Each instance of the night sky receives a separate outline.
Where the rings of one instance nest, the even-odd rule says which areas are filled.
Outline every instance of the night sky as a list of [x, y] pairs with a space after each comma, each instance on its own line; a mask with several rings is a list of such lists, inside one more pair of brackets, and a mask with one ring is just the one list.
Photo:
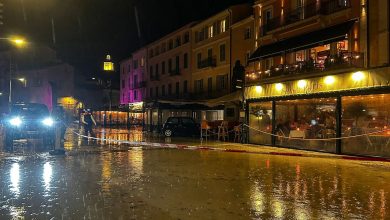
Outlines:
[[[49, 45], [57, 50], [59, 58], [73, 65], [84, 74], [92, 76], [98, 74], [101, 67], [101, 63], [107, 53], [111, 54], [115, 62], [127, 57], [135, 50], [190, 22], [206, 18], [222, 10], [230, 5], [241, 3], [251, 3], [251, 0], [148, 0], [4, 0], [4, 35], [19, 34], [26, 36], [31, 42]], [[134, 6], [138, 8], [142, 38], [138, 39], [137, 28], [134, 14]], [[56, 44], [53, 44], [51, 26], [53, 17], [56, 36]]]

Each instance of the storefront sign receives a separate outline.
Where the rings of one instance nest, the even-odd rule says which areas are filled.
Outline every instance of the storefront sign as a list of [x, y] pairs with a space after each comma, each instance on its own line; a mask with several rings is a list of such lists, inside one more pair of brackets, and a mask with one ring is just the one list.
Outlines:
[[286, 96], [290, 95], [309, 94], [340, 91], [355, 89], [361, 89], [382, 86], [390, 86], [390, 76], [388, 73], [389, 68], [384, 68], [372, 71], [359, 71], [342, 74], [306, 79], [269, 84], [247, 87], [246, 90], [246, 99], [252, 99], [268, 97]]

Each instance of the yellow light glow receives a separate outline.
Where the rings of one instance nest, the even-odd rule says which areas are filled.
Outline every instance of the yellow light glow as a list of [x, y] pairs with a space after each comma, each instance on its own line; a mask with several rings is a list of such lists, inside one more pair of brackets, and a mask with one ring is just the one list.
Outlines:
[[15, 45], [19, 47], [20, 47], [26, 44], [26, 40], [22, 39], [24, 38], [17, 37], [13, 37], [9, 39], [11, 40], [10, 41]]
[[333, 76], [326, 76], [324, 80], [324, 81], [326, 85], [330, 85], [334, 83], [335, 81], [335, 77]]
[[262, 91], [262, 87], [260, 86], [256, 86], [255, 89], [257, 93], [261, 93]]
[[307, 85], [307, 81], [305, 80], [299, 80], [297, 86], [298, 84], [298, 87], [302, 89], [306, 87]]
[[26, 81], [25, 80], [25, 78], [19, 78], [18, 80], [22, 82]]
[[114, 64], [111, 62], [104, 62], [104, 71], [114, 71]]
[[356, 72], [352, 74], [352, 79], [355, 81], [360, 81], [364, 79], [365, 77], [364, 73], [360, 71]]
[[283, 84], [279, 83], [278, 82], [275, 86], [275, 87], [277, 91], [281, 91], [283, 88]]

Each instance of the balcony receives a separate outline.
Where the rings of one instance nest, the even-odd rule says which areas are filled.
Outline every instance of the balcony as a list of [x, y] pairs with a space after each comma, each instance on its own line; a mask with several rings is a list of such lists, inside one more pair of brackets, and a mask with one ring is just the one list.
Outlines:
[[[355, 68], [364, 68], [364, 58], [362, 53], [354, 52], [348, 52], [340, 55], [332, 55], [323, 62], [319, 63], [313, 62], [313, 60], [309, 60], [295, 63], [291, 64], [280, 64], [260, 73], [260, 80], [270, 79], [276, 77], [283, 77], [283, 78], [291, 76], [292, 77], [297, 75], [306, 74], [312, 74], [321, 73], [327, 71], [332, 71], [336, 72], [344, 69]], [[258, 77], [253, 73], [251, 74], [247, 74], [249, 84], [252, 81], [257, 81]]]
[[159, 81], [160, 79], [159, 75], [158, 74], [154, 74], [150, 76], [150, 80], [153, 81]]
[[327, 15], [332, 14], [345, 9], [350, 8], [350, 0], [346, 0], [343, 4], [338, 0], [330, 0], [328, 1], [318, 1], [321, 2], [317, 5], [316, 3], [306, 5], [291, 11], [286, 11], [283, 17], [276, 17], [269, 20], [266, 24], [262, 26], [260, 31], [262, 36], [265, 36], [267, 33], [283, 26], [289, 25], [306, 19], [320, 15]]
[[216, 67], [216, 58], [214, 57], [209, 57], [209, 58], [202, 60], [198, 63], [198, 68], [200, 69], [210, 67]]
[[180, 75], [180, 69], [178, 68], [170, 70], [169, 71], [170, 76], [173, 76]]
[[146, 81], [140, 81], [142, 82], [135, 83], [131, 85], [131, 89], [135, 89], [144, 88], [146, 87]]

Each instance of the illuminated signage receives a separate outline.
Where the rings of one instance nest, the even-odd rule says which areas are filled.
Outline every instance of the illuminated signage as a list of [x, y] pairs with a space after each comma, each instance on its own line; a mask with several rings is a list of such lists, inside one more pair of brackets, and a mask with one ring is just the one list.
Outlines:
[[104, 71], [114, 71], [114, 63], [112, 62], [104, 62]]
[[256, 86], [246, 87], [246, 99], [252, 99], [266, 97], [271, 97], [304, 94], [311, 94], [329, 92], [340, 91], [354, 89], [358, 89], [370, 87], [385, 86], [390, 86], [390, 76], [385, 69], [371, 72], [366, 71], [362, 71], [351, 73], [320, 77], [290, 81], [286, 81], [282, 83], [273, 83], [261, 85], [261, 90], [258, 85]]

